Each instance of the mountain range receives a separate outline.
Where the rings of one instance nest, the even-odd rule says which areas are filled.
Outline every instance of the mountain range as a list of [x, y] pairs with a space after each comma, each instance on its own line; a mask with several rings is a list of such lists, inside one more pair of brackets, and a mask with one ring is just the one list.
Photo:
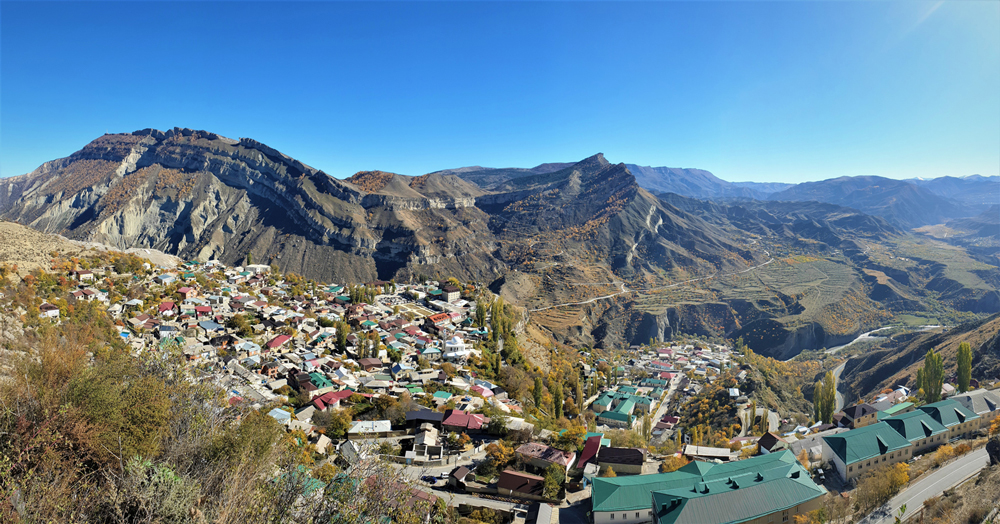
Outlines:
[[[602, 345], [641, 342], [682, 332], [744, 338], [755, 349], [786, 358], [802, 349], [840, 341], [896, 312], [942, 307], [963, 311], [990, 312], [1000, 309], [1000, 275], [989, 257], [997, 249], [978, 235], [993, 233], [992, 209], [958, 203], [1000, 179], [979, 177], [930, 184], [863, 176], [794, 185], [725, 182], [707, 171], [612, 164], [599, 153], [577, 162], [544, 164], [531, 168], [462, 167], [414, 177], [380, 171], [363, 171], [341, 181], [250, 138], [230, 139], [210, 132], [176, 128], [103, 135], [66, 158], [49, 161], [27, 175], [0, 180], [0, 218], [73, 239], [98, 242], [122, 249], [148, 246], [183, 258], [212, 259], [236, 266], [248, 258], [323, 281], [348, 282], [452, 276], [484, 284], [530, 312], [540, 338], [575, 344]], [[960, 257], [933, 239], [914, 239], [908, 230], [923, 224], [948, 222], [942, 241], [961, 227], [966, 234]], [[765, 276], [747, 272], [774, 263]], [[975, 245], [984, 264], [968, 258]]]

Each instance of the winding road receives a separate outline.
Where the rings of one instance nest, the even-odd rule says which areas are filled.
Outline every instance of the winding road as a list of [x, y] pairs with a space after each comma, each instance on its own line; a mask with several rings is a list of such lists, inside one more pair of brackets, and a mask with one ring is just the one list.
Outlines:
[[[885, 505], [867, 516], [858, 524], [889, 524], [893, 523], [900, 507], [906, 505], [906, 512], [902, 519], [904, 521], [920, 512], [925, 500], [939, 495], [944, 491], [960, 484], [977, 473], [989, 464], [989, 458], [985, 448], [979, 448], [928, 474], [919, 479], [892, 499]], [[929, 460], [928, 456], [922, 460]]]

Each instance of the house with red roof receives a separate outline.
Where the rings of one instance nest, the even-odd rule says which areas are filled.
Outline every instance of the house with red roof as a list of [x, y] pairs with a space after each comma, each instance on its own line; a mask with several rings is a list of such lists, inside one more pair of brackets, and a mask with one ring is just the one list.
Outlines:
[[323, 411], [327, 409], [339, 409], [341, 405], [341, 401], [345, 400], [355, 393], [350, 390], [340, 390], [342, 391], [327, 392], [313, 399], [312, 402], [316, 409]]
[[491, 419], [485, 415], [468, 413], [464, 411], [455, 409], [446, 410], [442, 424], [442, 428], [447, 431], [460, 432], [481, 432], [485, 430]]
[[444, 313], [438, 313], [440, 314], [429, 315], [428, 319], [434, 326], [438, 327], [442, 326], [451, 321], [451, 319], [448, 314]]
[[287, 335], [278, 335], [265, 344], [268, 350], [274, 351], [282, 349], [289, 340], [291, 340], [291, 337]]
[[175, 315], [177, 313], [178, 309], [177, 305], [171, 301], [166, 301], [159, 304], [158, 309], [158, 313], [162, 316], [167, 316], [167, 317]]

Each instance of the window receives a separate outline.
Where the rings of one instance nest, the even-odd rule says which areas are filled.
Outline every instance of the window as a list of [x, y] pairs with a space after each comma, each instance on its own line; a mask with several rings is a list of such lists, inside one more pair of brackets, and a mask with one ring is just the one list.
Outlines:
[[614, 515], [612, 512], [610, 515], [610, 520], [614, 520]]
[[640, 512], [636, 512], [635, 516], [637, 519], [640, 518]]
[[853, 472], [853, 466], [850, 466], [849, 468], [849, 472]]

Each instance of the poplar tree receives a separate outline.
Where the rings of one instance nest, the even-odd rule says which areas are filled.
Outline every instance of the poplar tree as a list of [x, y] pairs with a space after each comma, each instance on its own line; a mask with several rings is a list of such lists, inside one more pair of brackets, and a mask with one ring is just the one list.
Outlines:
[[957, 378], [959, 391], [964, 393], [969, 390], [971, 379], [972, 353], [971, 346], [968, 342], [962, 342], [959, 347], [957, 360], [958, 360]]
[[814, 420], [817, 422], [821, 422], [823, 418], [822, 402], [823, 396], [823, 386], [821, 381], [817, 381], [814, 386], [813, 394], [814, 414]]
[[828, 423], [832, 423], [834, 414], [836, 410], [836, 395], [835, 380], [832, 372], [828, 371], [824, 377], [823, 398], [824, 409], [823, 407], [824, 422]]
[[563, 416], [563, 398], [562, 387], [560, 383], [556, 382], [552, 384], [553, 410], [555, 418], [558, 419]]
[[943, 360], [941, 355], [929, 349], [925, 357], [924, 366], [922, 376], [923, 381], [922, 388], [924, 391], [925, 402], [929, 404], [941, 400], [941, 391], [943, 384], [944, 375]]

